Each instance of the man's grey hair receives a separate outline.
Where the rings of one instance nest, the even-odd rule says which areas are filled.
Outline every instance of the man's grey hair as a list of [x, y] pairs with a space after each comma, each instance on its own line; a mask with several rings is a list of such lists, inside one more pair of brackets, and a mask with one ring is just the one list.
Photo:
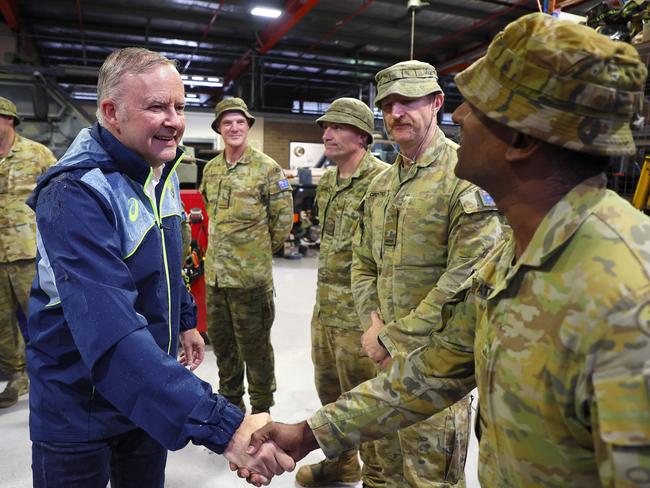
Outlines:
[[116, 100], [120, 99], [120, 85], [125, 75], [137, 75], [148, 71], [157, 66], [166, 65], [177, 68], [176, 61], [170, 60], [161, 54], [142, 48], [130, 47], [117, 50], [110, 54], [102, 65], [99, 71], [97, 90], [97, 110], [96, 115], [99, 122], [104, 126], [104, 121], [101, 112], [101, 101], [108, 98]]

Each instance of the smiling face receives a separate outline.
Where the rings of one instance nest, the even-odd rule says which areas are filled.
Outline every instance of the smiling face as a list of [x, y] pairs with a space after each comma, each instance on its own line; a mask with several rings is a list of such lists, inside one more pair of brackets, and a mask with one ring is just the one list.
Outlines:
[[417, 98], [411, 98], [395, 94], [390, 95], [381, 101], [381, 107], [385, 123], [393, 139], [403, 148], [407, 150], [418, 146], [428, 134], [433, 134], [437, 125], [436, 115], [442, 104], [443, 98], [442, 92]]
[[140, 74], [126, 74], [120, 84], [117, 97], [100, 101], [109, 130], [126, 146], [155, 167], [174, 158], [185, 129], [184, 107], [185, 100], [183, 83], [176, 69], [169, 65], [160, 65]]
[[249, 130], [249, 123], [245, 116], [239, 111], [228, 111], [222, 115], [218, 123], [219, 130], [226, 146], [231, 149], [236, 149], [246, 144]]
[[325, 155], [334, 162], [343, 161], [350, 157], [358, 151], [365, 150], [364, 144], [369, 135], [363, 133], [352, 125], [328, 122], [322, 122], [323, 133], [322, 137], [325, 149]]

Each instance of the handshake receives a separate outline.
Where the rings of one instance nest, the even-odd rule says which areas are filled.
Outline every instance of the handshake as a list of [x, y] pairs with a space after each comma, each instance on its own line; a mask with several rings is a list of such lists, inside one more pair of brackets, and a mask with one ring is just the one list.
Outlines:
[[246, 416], [240, 426], [231, 439], [224, 455], [230, 464], [230, 469], [237, 472], [239, 477], [246, 478], [248, 482], [256, 486], [268, 485], [272, 477], [294, 469], [295, 463], [303, 458], [311, 451], [319, 447], [306, 421], [297, 424], [291, 425], [272, 422], [270, 415], [266, 413]]

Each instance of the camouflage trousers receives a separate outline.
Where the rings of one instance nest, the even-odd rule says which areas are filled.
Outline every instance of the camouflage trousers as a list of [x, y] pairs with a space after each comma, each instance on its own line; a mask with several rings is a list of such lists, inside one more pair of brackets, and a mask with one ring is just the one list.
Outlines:
[[387, 488], [395, 488], [407, 486], [414, 488], [445, 488], [450, 487], [465, 488], [464, 469], [471, 425], [471, 401], [469, 395], [452, 406], [430, 418], [377, 441], [376, 446]]
[[207, 324], [208, 336], [216, 356], [219, 376], [219, 393], [229, 399], [232, 403], [241, 404], [244, 393], [244, 373], [246, 377], [251, 406], [258, 410], [268, 410], [273, 404], [273, 394], [276, 389], [274, 369], [274, 354], [270, 338], [271, 328], [275, 314], [272, 286], [247, 289], [223, 288], [206, 286]]
[[6, 374], [11, 374], [24, 371], [25, 367], [25, 347], [22, 335], [20, 331], [17, 316], [17, 310], [19, 306], [26, 318], [30, 290], [35, 272], [35, 260], [22, 260], [8, 263], [0, 263], [0, 371]]
[[[377, 372], [376, 364], [363, 352], [361, 345], [362, 332], [334, 327], [323, 326], [314, 312], [311, 325], [312, 351], [312, 360], [314, 365], [316, 390], [323, 405], [333, 402], [343, 393], [363, 382], [374, 377]], [[376, 488], [385, 486], [374, 442], [368, 442], [360, 445], [359, 452], [364, 465], [362, 471], [363, 485], [371, 488]]]

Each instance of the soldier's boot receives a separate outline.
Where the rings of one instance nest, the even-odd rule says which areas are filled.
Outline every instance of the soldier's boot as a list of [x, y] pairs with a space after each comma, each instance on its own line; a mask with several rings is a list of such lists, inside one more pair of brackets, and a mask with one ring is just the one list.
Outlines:
[[8, 383], [6, 387], [2, 393], [0, 393], [0, 408], [7, 408], [17, 403], [19, 397], [24, 394], [28, 393], [29, 389], [29, 383], [27, 375], [25, 371], [23, 371], [10, 375]]
[[361, 480], [361, 468], [358, 459], [356, 450], [353, 450], [345, 452], [335, 459], [326, 459], [322, 462], [301, 467], [296, 474], [296, 481], [300, 486], [307, 487], [317, 487], [326, 486], [336, 482], [351, 483], [355, 483]]

